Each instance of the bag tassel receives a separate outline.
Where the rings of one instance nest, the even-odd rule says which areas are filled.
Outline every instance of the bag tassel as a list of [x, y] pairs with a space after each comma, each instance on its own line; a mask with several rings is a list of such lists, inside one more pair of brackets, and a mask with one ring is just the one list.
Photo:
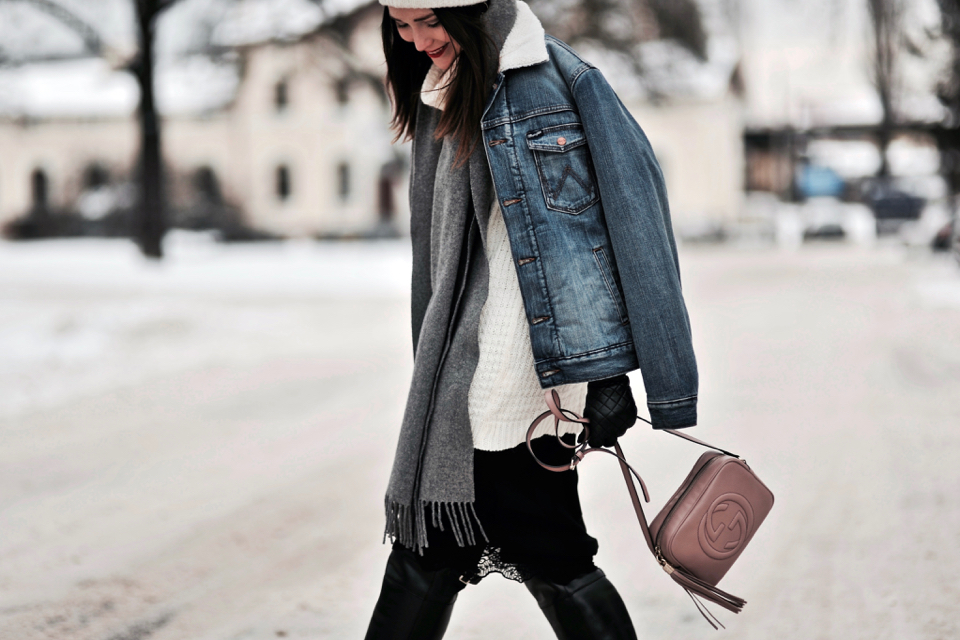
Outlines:
[[727, 629], [711, 611], [688, 589], [684, 588], [684, 590], [691, 599], [697, 609], [705, 619], [715, 630], [719, 630], [720, 628]]
[[736, 614], [740, 612], [746, 603], [743, 599], [723, 591], [703, 581], [680, 570], [670, 567], [674, 570], [669, 572], [670, 577], [681, 586], [687, 590], [706, 600], [724, 608]]

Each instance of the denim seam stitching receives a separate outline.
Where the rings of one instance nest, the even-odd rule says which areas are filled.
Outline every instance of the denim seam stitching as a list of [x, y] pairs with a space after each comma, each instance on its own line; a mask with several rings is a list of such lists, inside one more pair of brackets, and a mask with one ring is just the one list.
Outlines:
[[[601, 264], [601, 256], [603, 257], [603, 261], [607, 262], [605, 254], [602, 247], [600, 247], [592, 252], [609, 294], [616, 308], [621, 324], [626, 324], [627, 322], [620, 304], [611, 286], [611, 284], [604, 269], [603, 264]], [[612, 277], [612, 269], [611, 271], [611, 279]]]
[[495, 120], [482, 123], [482, 129], [485, 131], [504, 124], [510, 124], [519, 122], [541, 115], [547, 115], [567, 111], [575, 111], [573, 105], [564, 104], [547, 107], [543, 107], [518, 115], [511, 115], [502, 117]]
[[536, 163], [539, 181], [544, 199], [545, 206], [550, 210], [572, 215], [579, 215], [596, 204], [600, 200], [597, 187], [592, 188], [592, 193], [588, 202], [578, 208], [564, 207], [552, 201], [558, 197], [553, 193], [542, 167], [540, 155], [534, 149], [530, 149]]
[[696, 395], [686, 397], [677, 399], [662, 401], [647, 401], [648, 406], [651, 405], [663, 405], [676, 404], [688, 401], [697, 399], [699, 397]]
[[534, 364], [539, 365], [547, 362], [551, 362], [571, 360], [599, 354], [608, 351], [621, 347], [628, 346], [632, 346], [633, 342], [629, 341], [627, 342], [623, 342], [593, 350], [568, 356], [557, 356], [538, 361]]

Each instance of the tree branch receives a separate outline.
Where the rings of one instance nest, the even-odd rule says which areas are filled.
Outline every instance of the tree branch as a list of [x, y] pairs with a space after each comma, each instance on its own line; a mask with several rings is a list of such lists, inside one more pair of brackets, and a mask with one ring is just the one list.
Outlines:
[[541, 19], [548, 32], [575, 46], [582, 42], [595, 43], [608, 50], [625, 56], [635, 62], [638, 74], [642, 75], [636, 45], [648, 41], [662, 39], [672, 39], [702, 61], [706, 59], [707, 36], [696, 0], [574, 0], [558, 3], [553, 0], [531, 0], [530, 4]]
[[158, 0], [156, 4], [156, 14], [160, 15], [159, 14], [176, 4], [181, 0]]
[[107, 49], [98, 31], [90, 25], [87, 21], [54, 0], [9, 0], [26, 3], [51, 16], [64, 24], [80, 36], [86, 48], [94, 55], [104, 55]]

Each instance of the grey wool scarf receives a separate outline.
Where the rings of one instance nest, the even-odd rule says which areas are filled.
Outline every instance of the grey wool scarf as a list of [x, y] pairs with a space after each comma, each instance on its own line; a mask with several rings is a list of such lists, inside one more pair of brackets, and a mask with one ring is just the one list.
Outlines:
[[[421, 552], [427, 545], [427, 523], [444, 530], [449, 527], [459, 545], [473, 545], [486, 536], [474, 509], [473, 442], [467, 403], [468, 392], [479, 358], [478, 336], [480, 313], [487, 296], [488, 270], [484, 249], [489, 212], [495, 196], [484, 148], [479, 143], [466, 163], [458, 167], [453, 164], [458, 142], [448, 137], [438, 141], [433, 137], [441, 112], [422, 103], [418, 107], [413, 147], [411, 185], [411, 235], [413, 243], [412, 322], [415, 355], [413, 374], [392, 472], [385, 500], [386, 514], [385, 537]], [[491, 0], [483, 20], [499, 50], [514, 24], [517, 12], [516, 0]]]

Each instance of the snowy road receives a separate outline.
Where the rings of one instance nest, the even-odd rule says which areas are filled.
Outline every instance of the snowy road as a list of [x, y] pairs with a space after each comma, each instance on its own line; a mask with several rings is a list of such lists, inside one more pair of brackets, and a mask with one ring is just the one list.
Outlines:
[[[95, 241], [0, 245], [0, 639], [213, 640], [362, 637], [389, 550], [380, 544], [382, 499], [411, 364], [405, 293], [409, 267], [403, 242], [366, 245], [297, 243], [227, 248], [188, 237], [177, 237], [163, 265], [144, 265], [126, 243]], [[787, 254], [763, 249], [687, 248], [683, 253], [684, 278], [701, 367], [701, 425], [695, 435], [742, 453], [778, 496], [774, 511], [746, 553], [720, 586], [750, 601], [740, 617], [719, 613], [736, 639], [960, 638], [960, 347], [960, 270], [945, 261], [886, 247], [866, 251], [826, 244]], [[615, 465], [592, 459], [580, 472], [587, 525], [602, 545], [597, 561], [623, 593], [641, 638], [672, 640], [712, 635], [686, 598], [648, 557]], [[551, 638], [549, 628], [523, 587], [494, 576], [460, 597], [448, 638]], [[624, 445], [650, 486], [655, 514], [699, 454], [695, 446], [636, 427]]]

